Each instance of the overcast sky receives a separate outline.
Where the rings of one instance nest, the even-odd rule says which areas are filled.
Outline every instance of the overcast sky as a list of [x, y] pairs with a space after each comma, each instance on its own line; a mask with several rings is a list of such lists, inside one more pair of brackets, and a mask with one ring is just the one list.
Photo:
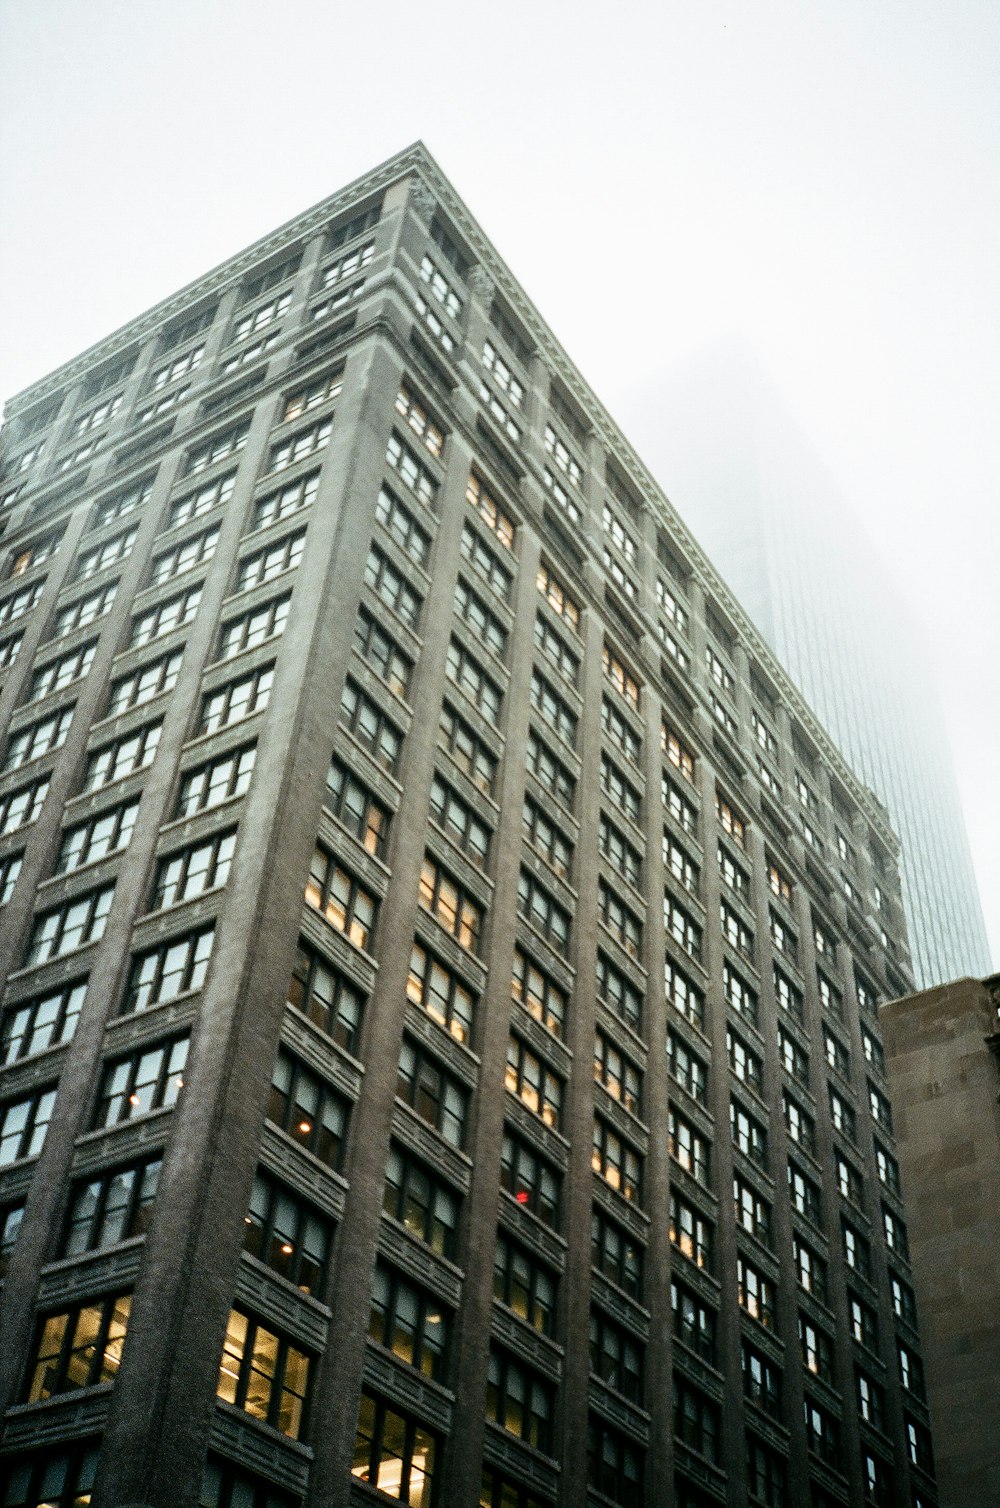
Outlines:
[[7, 397], [180, 286], [409, 143], [422, 137], [626, 434], [641, 400], [720, 340], [736, 337], [752, 350], [883, 553], [886, 569], [926, 627], [930, 673], [940, 681], [996, 963], [1000, 962], [1000, 642], [998, 479], [1000, 475], [1000, 9], [995, 0], [753, 0], [608, 4], [331, 3], [319, 0], [0, 0], [0, 397]]

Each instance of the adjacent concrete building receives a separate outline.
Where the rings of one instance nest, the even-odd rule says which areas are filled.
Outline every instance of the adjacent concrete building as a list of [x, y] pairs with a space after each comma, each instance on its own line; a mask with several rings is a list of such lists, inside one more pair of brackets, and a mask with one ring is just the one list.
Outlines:
[[942, 1508], [1000, 1504], [1000, 1278], [996, 1259], [1000, 1246], [1000, 975], [981, 981], [967, 979], [887, 1004], [881, 1012], [895, 1120], [899, 1160], [907, 1196], [910, 1253], [922, 1322], [927, 1395], [932, 1419]]
[[404, 1501], [421, 1508], [873, 1504], [923, 1508], [935, 1502], [926, 1404], [913, 1382], [920, 1355], [877, 1004], [912, 989], [894, 838], [884, 817], [424, 149], [417, 145], [185, 289], [12, 401], [3, 435], [0, 618], [0, 940], [7, 975], [0, 1010], [0, 1222], [5, 1270], [0, 1354], [3, 1508], [325, 1508]]

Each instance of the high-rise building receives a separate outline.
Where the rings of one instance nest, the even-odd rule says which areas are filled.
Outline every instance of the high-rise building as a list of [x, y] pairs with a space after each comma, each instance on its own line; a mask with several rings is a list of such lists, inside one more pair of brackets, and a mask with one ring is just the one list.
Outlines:
[[908, 1192], [909, 1242], [916, 1290], [923, 1314], [925, 1378], [917, 1373], [916, 1385], [925, 1386], [933, 1427], [941, 1508], [1000, 1502], [1000, 1281], [996, 1259], [1000, 1235], [1000, 975], [983, 981], [966, 979], [887, 1004], [881, 1014], [901, 1168]]
[[688, 523], [857, 773], [884, 804], [901, 842], [902, 887], [915, 973], [920, 984], [931, 986], [963, 975], [982, 976], [990, 970], [990, 953], [958, 789], [938, 695], [929, 674], [919, 630], [890, 584], [860, 521], [759, 367], [735, 344], [726, 344], [687, 366], [668, 388], [655, 384], [635, 401], [636, 428], [649, 435], [648, 458]]
[[889, 825], [423, 148], [417, 145], [242, 253], [16, 398], [4, 431], [0, 608], [2, 933], [0, 1213], [5, 1269], [0, 1359], [4, 1507], [329, 1508], [400, 1500], [425, 1508], [934, 1503], [926, 1406], [896, 1359], [920, 1356], [876, 1005], [913, 987]]

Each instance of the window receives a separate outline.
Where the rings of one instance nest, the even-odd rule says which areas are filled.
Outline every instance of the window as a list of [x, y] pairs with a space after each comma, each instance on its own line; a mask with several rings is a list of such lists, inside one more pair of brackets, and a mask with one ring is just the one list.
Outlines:
[[513, 1196], [516, 1202], [534, 1214], [545, 1224], [553, 1228], [557, 1226], [561, 1175], [524, 1140], [505, 1127], [501, 1155], [501, 1187]]
[[602, 810], [599, 820], [599, 844], [601, 852], [621, 876], [636, 889], [640, 888], [642, 875], [642, 856], [618, 828], [614, 826]]
[[204, 1469], [199, 1502], [205, 1508], [295, 1508], [295, 1500], [257, 1475], [240, 1470], [219, 1458], [215, 1459], [209, 1451]]
[[892, 1130], [892, 1115], [890, 1101], [868, 1080], [869, 1099], [872, 1118], [875, 1124], [891, 1134]]
[[771, 969], [775, 995], [778, 1005], [803, 1024], [805, 1017], [804, 1006], [804, 998], [802, 993], [776, 965]]
[[667, 958], [664, 967], [664, 988], [666, 997], [676, 1011], [701, 1031], [704, 1027], [704, 998], [702, 992]]
[[486, 1417], [542, 1452], [552, 1452], [552, 1419], [555, 1399], [553, 1385], [517, 1360], [509, 1353], [491, 1344], [489, 1355], [486, 1404]]
[[99, 940], [103, 935], [116, 888], [112, 884], [64, 902], [58, 907], [35, 918], [25, 961], [25, 967], [32, 967]]
[[600, 779], [602, 791], [621, 813], [637, 825], [641, 825], [642, 801], [640, 793], [626, 778], [614, 763], [602, 753], [600, 767]]
[[368, 1332], [370, 1340], [392, 1351], [397, 1358], [435, 1380], [442, 1381], [445, 1374], [449, 1319], [438, 1300], [412, 1284], [397, 1271], [380, 1260], [376, 1264], [372, 1288]]
[[512, 980], [512, 997], [521, 1003], [530, 1014], [556, 1036], [561, 1038], [568, 1003], [566, 993], [547, 973], [528, 958], [521, 948], [517, 946], [514, 953]]
[[374, 795], [347, 768], [340, 759], [333, 757], [327, 777], [327, 794], [324, 804], [368, 851], [380, 858], [384, 853], [389, 829], [390, 813]]
[[773, 1362], [758, 1351], [745, 1340], [741, 1338], [741, 1361], [744, 1395], [771, 1417], [781, 1419], [781, 1371]]
[[221, 529], [215, 526], [189, 539], [172, 549], [154, 557], [149, 577], [149, 585], [157, 585], [207, 563], [214, 557]]
[[64, 637], [78, 629], [93, 622], [106, 614], [113, 605], [117, 591], [118, 583], [112, 582], [96, 591], [79, 598], [60, 610], [57, 614], [53, 624], [52, 638]]
[[801, 1107], [787, 1092], [783, 1090], [782, 1095], [783, 1112], [786, 1130], [789, 1137], [806, 1151], [815, 1154], [815, 1123], [812, 1116]]
[[903, 1388], [918, 1398], [923, 1399], [925, 1395], [924, 1368], [921, 1358], [902, 1342], [897, 1342], [897, 1356], [900, 1380]]
[[[374, 242], [370, 241], [347, 253], [325, 267], [322, 274], [322, 287], [329, 287], [349, 277], [355, 272], [367, 266], [374, 253]], [[344, 236], [342, 232], [337, 235], [331, 244], [332, 248], [354, 238], [356, 234], [362, 234], [366, 226], [349, 236]], [[353, 222], [346, 228], [351, 229]], [[377, 214], [376, 219], [370, 222], [376, 224]]]
[[746, 843], [746, 820], [737, 814], [731, 804], [716, 791], [716, 811], [718, 820], [723, 829], [740, 847], [745, 849]]
[[893, 1311], [896, 1316], [912, 1326], [916, 1327], [917, 1319], [915, 1298], [911, 1287], [896, 1275], [890, 1272], [893, 1306]]
[[190, 348], [182, 355], [154, 372], [149, 384], [150, 391], [158, 391], [192, 372], [200, 365], [205, 353], [205, 344], [200, 344]]
[[669, 762], [681, 773], [684, 778], [693, 783], [695, 766], [693, 753], [674, 731], [664, 722], [661, 727], [661, 747]]
[[455, 1194], [411, 1156], [393, 1143], [390, 1147], [383, 1196], [383, 1208], [386, 1213], [403, 1224], [410, 1234], [447, 1259], [455, 1258], [459, 1200]]
[[199, 844], [191, 845], [160, 860], [153, 894], [151, 900], [151, 910], [163, 909], [225, 885], [228, 879], [236, 843], [236, 829], [231, 829], [212, 836]]
[[857, 1406], [860, 1417], [877, 1430], [883, 1431], [885, 1427], [885, 1398], [884, 1389], [867, 1374], [856, 1367]]
[[697, 1101], [704, 1105], [707, 1101], [707, 1083], [708, 1071], [706, 1063], [689, 1048], [685, 1041], [668, 1028], [667, 1046], [668, 1066], [670, 1075]]
[[88, 983], [83, 979], [64, 985], [8, 1007], [0, 1021], [0, 1064], [5, 1066], [71, 1038], [75, 1032]]
[[114, 492], [104, 498], [96, 505], [90, 526], [92, 530], [100, 529], [145, 505], [152, 493], [153, 477], [147, 477], [123, 490]]
[[605, 734], [620, 750], [631, 763], [637, 765], [641, 764], [642, 741], [640, 736], [605, 696], [601, 705], [601, 725]]
[[197, 731], [199, 735], [209, 733], [266, 709], [273, 681], [274, 667], [273, 663], [259, 667], [248, 675], [227, 683], [218, 690], [204, 695], [200, 721]]
[[583, 474], [579, 461], [574, 457], [565, 443], [556, 433], [551, 424], [546, 424], [544, 432], [544, 448], [557, 467], [574, 487], [581, 487]]
[[0, 626], [14, 621], [32, 610], [37, 603], [44, 587], [44, 581], [38, 581], [4, 598], [0, 603]]
[[468, 1042], [472, 1035], [472, 1016], [478, 999], [472, 991], [418, 942], [414, 942], [410, 954], [410, 971], [406, 984], [406, 997], [430, 1015], [458, 1042]]
[[709, 1182], [711, 1146], [709, 1142], [671, 1106], [668, 1111], [668, 1153], [692, 1178], [708, 1187]]
[[104, 1066], [93, 1124], [95, 1128], [111, 1126], [175, 1104], [184, 1086], [184, 1073], [189, 1047], [189, 1036], [185, 1034], [168, 1039], [149, 1048], [109, 1062]]
[[482, 358], [484, 368], [491, 374], [498, 387], [504, 392], [515, 407], [521, 409], [524, 401], [524, 388], [521, 382], [515, 377], [510, 368], [499, 354], [490, 340], [485, 340]]
[[501, 622], [489, 609], [483, 600], [460, 578], [456, 584], [454, 602], [456, 615], [468, 626], [485, 647], [500, 658], [505, 655], [507, 643], [507, 631]]
[[754, 707], [751, 712], [751, 719], [754, 735], [758, 743], [763, 750], [777, 760], [779, 748], [777, 736]]
[[814, 943], [818, 954], [832, 960], [836, 955], [836, 944], [832, 935], [814, 917]]
[[847, 1266], [856, 1271], [864, 1278], [870, 1280], [872, 1271], [869, 1241], [844, 1220], [841, 1221], [844, 1256]]
[[808, 1056], [795, 1039], [779, 1026], [777, 1030], [777, 1040], [779, 1055], [782, 1066], [789, 1075], [804, 1085], [808, 1086], [809, 1078], [809, 1061]]
[[518, 895], [518, 911], [529, 923], [539, 931], [557, 952], [565, 956], [568, 951], [571, 920], [570, 913], [562, 906], [552, 896], [528, 870], [522, 867], [519, 878]]
[[604, 925], [632, 958], [639, 958], [642, 950], [642, 921], [620, 898], [602, 878], [598, 880], [598, 914]]
[[578, 631], [580, 619], [580, 607], [555, 574], [544, 563], [539, 566], [536, 582], [537, 588], [552, 609], [561, 616], [574, 631]]
[[669, 936], [692, 958], [700, 959], [702, 951], [702, 930], [670, 894], [665, 893], [663, 907], [664, 927]]
[[493, 1290], [494, 1296], [540, 1334], [552, 1336], [555, 1324], [556, 1276], [530, 1253], [500, 1230], [497, 1234], [495, 1252]]
[[14, 891], [22, 866], [22, 854], [13, 854], [0, 858], [0, 908], [8, 903]]
[[15, 635], [0, 645], [0, 671], [9, 668], [15, 662], [23, 639], [23, 635]]
[[791, 904], [793, 888], [791, 883], [773, 860], [769, 859], [767, 871], [769, 887], [774, 895]]
[[579, 657], [564, 641], [540, 612], [536, 617], [534, 635], [536, 648], [544, 655], [566, 682], [574, 687], [577, 683], [579, 668]]
[[40, 1153], [55, 1104], [57, 1088], [52, 1086], [20, 1100], [9, 1100], [0, 1105], [0, 1167]]
[[683, 887], [692, 894], [697, 894], [700, 877], [700, 868], [664, 828], [662, 846], [664, 866]]
[[737, 1284], [738, 1302], [747, 1314], [766, 1328], [771, 1328], [774, 1322], [774, 1290], [770, 1281], [741, 1256], [737, 1256]]
[[194, 616], [200, 604], [202, 592], [201, 586], [196, 586], [182, 594], [164, 601], [134, 619], [129, 647], [134, 648], [152, 641], [189, 622]]
[[328, 445], [332, 429], [332, 417], [328, 417], [307, 428], [302, 429], [272, 447], [267, 463], [267, 474], [271, 475], [298, 463], [324, 449]]
[[550, 684], [537, 670], [532, 670], [530, 693], [532, 705], [548, 725], [569, 748], [575, 748], [578, 718], [570, 707], [555, 691]]
[[503, 696], [501, 688], [486, 672], [470, 652], [454, 637], [449, 643], [446, 659], [445, 670], [447, 676], [485, 717], [494, 722], [499, 719]]
[[231, 497], [235, 487], [236, 472], [232, 471], [204, 485], [173, 504], [170, 510], [167, 527], [172, 530], [227, 503]]
[[881, 1043], [867, 1027], [862, 1026], [861, 1032], [864, 1055], [867, 1062], [884, 1075], [886, 1071], [886, 1061], [883, 1047]]
[[818, 1302], [826, 1304], [828, 1291], [826, 1263], [802, 1239], [797, 1233], [793, 1231], [793, 1253], [796, 1276], [800, 1287], [812, 1295]]
[[212, 809], [223, 802], [243, 795], [248, 789], [255, 762], [256, 746], [251, 744], [198, 766], [182, 776], [176, 812], [176, 817], [188, 817], [199, 811]]
[[389, 439], [385, 461], [398, 475], [403, 484], [422, 502], [430, 507], [434, 506], [438, 483], [413, 450], [394, 430]]
[[711, 1272], [713, 1261], [713, 1242], [714, 1232], [712, 1224], [701, 1212], [696, 1210], [672, 1190], [670, 1196], [668, 1233], [671, 1242], [689, 1261]]
[[153, 761], [158, 745], [162, 723], [146, 725], [132, 733], [104, 746], [88, 756], [81, 791], [91, 791], [148, 767]]
[[174, 688], [178, 677], [183, 657], [183, 647], [170, 654], [137, 669], [133, 672], [112, 682], [106, 716], [115, 716], [131, 708], [142, 705]]
[[65, 831], [55, 865], [54, 873], [64, 873], [98, 860], [127, 846], [134, 828], [140, 801], [138, 797], [89, 818]]
[[699, 1298], [675, 1280], [671, 1278], [672, 1328], [674, 1337], [713, 1366], [716, 1361], [716, 1313], [704, 1305]]
[[590, 1310], [590, 1371], [631, 1401], [641, 1402], [643, 1394], [643, 1346], [633, 1335], [593, 1303]]
[[310, 1360], [308, 1356], [285, 1339], [265, 1328], [263, 1324], [238, 1310], [231, 1309], [223, 1345], [216, 1392], [218, 1398], [265, 1422], [291, 1438], [298, 1440], [304, 1420]]
[[823, 1008], [830, 1011], [837, 1019], [843, 1019], [844, 1011], [842, 993], [817, 969], [817, 979], [819, 995]]
[[283, 633], [289, 616], [291, 596], [287, 594], [282, 597], [272, 599], [258, 608], [223, 623], [220, 635], [218, 657], [223, 660], [231, 658]]
[[857, 1141], [856, 1116], [853, 1108], [832, 1086], [828, 1086], [829, 1102], [832, 1122], [835, 1130], [853, 1142]]
[[705, 651], [705, 662], [711, 679], [730, 697], [735, 697], [736, 685], [734, 675], [711, 646], [707, 645]]
[[65, 1234], [60, 1250], [61, 1256], [72, 1256], [87, 1251], [99, 1249], [144, 1234], [148, 1227], [162, 1166], [162, 1154], [137, 1163], [105, 1171], [88, 1180], [74, 1183], [70, 1196]]
[[908, 1238], [905, 1224], [898, 1215], [893, 1214], [883, 1203], [882, 1209], [884, 1230], [887, 1248], [901, 1258], [907, 1261], [909, 1256]]
[[744, 1040], [727, 1027], [726, 1035], [727, 1053], [730, 1069], [740, 1081], [747, 1084], [757, 1092], [762, 1094], [763, 1084], [763, 1059], [749, 1047]]
[[297, 567], [304, 553], [305, 539], [305, 528], [296, 532], [285, 535], [275, 543], [244, 558], [239, 563], [235, 591], [242, 592], [276, 578], [282, 574]]
[[642, 1268], [643, 1250], [630, 1235], [595, 1204], [592, 1208], [591, 1221], [591, 1249], [592, 1265], [633, 1298], [640, 1299], [642, 1291]]
[[730, 1099], [730, 1114], [731, 1134], [734, 1146], [745, 1156], [762, 1168], [766, 1168], [768, 1163], [767, 1132], [765, 1127], [751, 1116], [736, 1100]]
[[875, 1148], [878, 1177], [884, 1185], [895, 1193], [900, 1194], [900, 1175], [898, 1161], [876, 1141]]
[[294, 391], [287, 396], [282, 414], [282, 423], [297, 420], [304, 413], [324, 403], [335, 400], [342, 391], [343, 366], [339, 366], [313, 379], [305, 386]]
[[563, 1091], [563, 1081], [536, 1053], [532, 1052], [520, 1038], [511, 1033], [508, 1043], [504, 1086], [513, 1094], [533, 1113], [539, 1116], [546, 1124], [558, 1130], [560, 1122]]
[[720, 1428], [720, 1412], [718, 1406], [675, 1372], [673, 1382], [673, 1424], [675, 1436], [692, 1450], [713, 1462], [718, 1460]]
[[418, 893], [419, 902], [461, 946], [473, 952], [477, 952], [480, 929], [483, 919], [483, 907], [466, 895], [456, 881], [446, 874], [430, 856], [425, 855], [422, 865]]
[[10, 736], [3, 766], [4, 772], [16, 769], [33, 760], [61, 748], [66, 739], [74, 710], [73, 706], [69, 706], [25, 726]]
[[461, 1148], [464, 1137], [464, 1123], [468, 1100], [468, 1092], [421, 1048], [404, 1036], [398, 1066], [397, 1095], [452, 1145]]
[[824, 1042], [826, 1059], [830, 1068], [846, 1077], [850, 1076], [850, 1052], [836, 1036], [824, 1027]]
[[589, 1484], [621, 1508], [641, 1508], [643, 1501], [643, 1482], [644, 1470], [643, 1451], [629, 1437], [591, 1412], [588, 1416], [587, 1437], [587, 1471]]
[[595, 1080], [601, 1083], [611, 1096], [620, 1102], [632, 1113], [638, 1115], [641, 1108], [642, 1070], [599, 1031], [595, 1035], [594, 1072]]
[[286, 312], [291, 302], [292, 292], [288, 290], [266, 303], [259, 305], [255, 309], [239, 318], [233, 326], [231, 341], [242, 341], [273, 322]]
[[335, 856], [318, 844], [315, 849], [305, 890], [305, 902], [320, 913], [329, 924], [348, 938], [358, 948], [367, 949], [377, 914], [378, 902], [353, 875], [341, 867]]
[[851, 1333], [854, 1340], [871, 1351], [878, 1352], [878, 1323], [876, 1314], [869, 1306], [848, 1291], [848, 1305]]
[[759, 1011], [757, 995], [736, 971], [725, 961], [723, 967], [723, 992], [726, 1000], [736, 1013], [756, 1027]]
[[37, 1402], [59, 1394], [114, 1381], [118, 1372], [129, 1319], [131, 1294], [116, 1294], [75, 1306], [67, 1311], [44, 1316], [39, 1323], [32, 1367], [29, 1374], [25, 1402]]
[[361, 1397], [351, 1476], [376, 1488], [387, 1496], [418, 1508], [428, 1508], [432, 1501], [437, 1437], [413, 1417], [363, 1391]]
[[840, 1454], [839, 1445], [839, 1427], [836, 1419], [807, 1396], [804, 1401], [807, 1447], [829, 1465], [838, 1468]]
[[771, 1206], [745, 1178], [738, 1174], [733, 1178], [734, 1213], [737, 1224], [765, 1245], [770, 1246], [771, 1216]]
[[555, 756], [533, 728], [529, 728], [526, 755], [526, 765], [544, 787], [566, 808], [572, 808], [575, 795], [575, 778], [559, 758]]
[[571, 867], [573, 846], [531, 797], [525, 796], [522, 814], [522, 830], [525, 838], [559, 876], [566, 877]]
[[305, 1015], [321, 1030], [349, 1051], [353, 1051], [364, 1003], [364, 997], [358, 988], [351, 983], [312, 946], [300, 938], [287, 996], [287, 1003]]
[[815, 1225], [822, 1226], [822, 1200], [820, 1186], [804, 1173], [794, 1162], [790, 1161], [788, 1165], [788, 1185], [791, 1204], [798, 1212]]
[[420, 268], [420, 277], [427, 284], [433, 296], [447, 311], [452, 318], [458, 319], [461, 313], [462, 303], [430, 257], [424, 254]]
[[329, 1167], [338, 1168], [345, 1134], [349, 1107], [346, 1100], [291, 1054], [279, 1048], [272, 1079], [267, 1109], [268, 1118], [297, 1143]]
[[734, 910], [723, 901], [720, 905], [720, 918], [723, 935], [732, 946], [748, 957], [752, 957], [754, 946], [754, 935], [752, 930]]
[[[579, 526], [583, 518], [583, 512], [574, 499], [556, 478], [551, 469], [546, 467], [543, 474], [543, 483], [564, 513], [575, 526]], [[605, 550], [605, 565], [609, 567], [610, 559], [610, 554]], [[613, 565], [624, 579], [624, 573], [615, 561]]]
[[59, 691], [88, 674], [92, 666], [97, 644], [97, 640], [92, 640], [35, 671], [29, 686], [26, 701], [33, 702]]
[[122, 1013], [144, 1010], [170, 1000], [187, 991], [200, 988], [206, 976], [214, 942], [214, 926], [208, 926], [197, 931], [173, 938], [153, 948], [134, 955], [127, 989], [122, 1007]]
[[37, 818], [48, 792], [49, 779], [46, 775], [28, 785], [0, 796], [0, 834], [6, 835], [22, 827], [34, 822]]
[[444, 702], [438, 734], [438, 746], [446, 750], [455, 763], [480, 791], [488, 795], [492, 792], [497, 766], [497, 758], [485, 745], [470, 726]]
[[26, 1204], [24, 1202], [17, 1204], [0, 1206], [0, 1281], [4, 1278], [8, 1270], [12, 1252], [22, 1225]]
[[8, 577], [15, 577], [35, 568], [54, 555], [60, 543], [61, 535], [55, 533], [37, 537], [9, 556], [6, 573]]
[[354, 681], [347, 678], [341, 700], [341, 717], [344, 724], [359, 742], [370, 751], [378, 763], [392, 774], [396, 772], [401, 754], [403, 735], [387, 716], [359, 687]]
[[747, 1485], [752, 1502], [768, 1505], [768, 1508], [783, 1508], [787, 1501], [785, 1462], [779, 1455], [748, 1433], [747, 1438]]
[[619, 657], [609, 650], [605, 644], [602, 652], [604, 673], [610, 680], [615, 689], [635, 712], [639, 711], [639, 683]]
[[404, 382], [400, 386], [395, 403], [396, 412], [403, 418], [413, 432], [420, 438], [431, 455], [440, 458], [445, 438], [440, 427], [432, 421], [425, 406], [418, 400]]
[[794, 963], [798, 961], [798, 939], [794, 933], [776, 914], [773, 909], [769, 909], [769, 931], [774, 947]]
[[720, 876], [724, 885], [749, 904], [751, 897], [750, 875], [735, 863], [728, 850], [720, 842], [717, 846], [717, 857]]
[[254, 531], [268, 526], [294, 514], [301, 509], [312, 505], [318, 493], [320, 472], [315, 471], [262, 497], [255, 503], [252, 527]]

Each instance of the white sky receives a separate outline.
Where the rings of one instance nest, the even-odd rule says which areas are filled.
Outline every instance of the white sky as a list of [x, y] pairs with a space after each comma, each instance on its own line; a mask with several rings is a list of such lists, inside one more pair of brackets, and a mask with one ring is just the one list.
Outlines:
[[0, 0], [0, 397], [7, 397], [167, 294], [420, 136], [627, 434], [638, 389], [664, 383], [705, 347], [733, 334], [752, 348], [881, 549], [889, 571], [924, 623], [943, 694], [996, 963], [1000, 963], [1000, 593], [997, 586], [1000, 414], [1000, 9], [995, 0], [741, 0], [634, 0], [630, 5], [543, 3], [336, 4], [315, 0]]

